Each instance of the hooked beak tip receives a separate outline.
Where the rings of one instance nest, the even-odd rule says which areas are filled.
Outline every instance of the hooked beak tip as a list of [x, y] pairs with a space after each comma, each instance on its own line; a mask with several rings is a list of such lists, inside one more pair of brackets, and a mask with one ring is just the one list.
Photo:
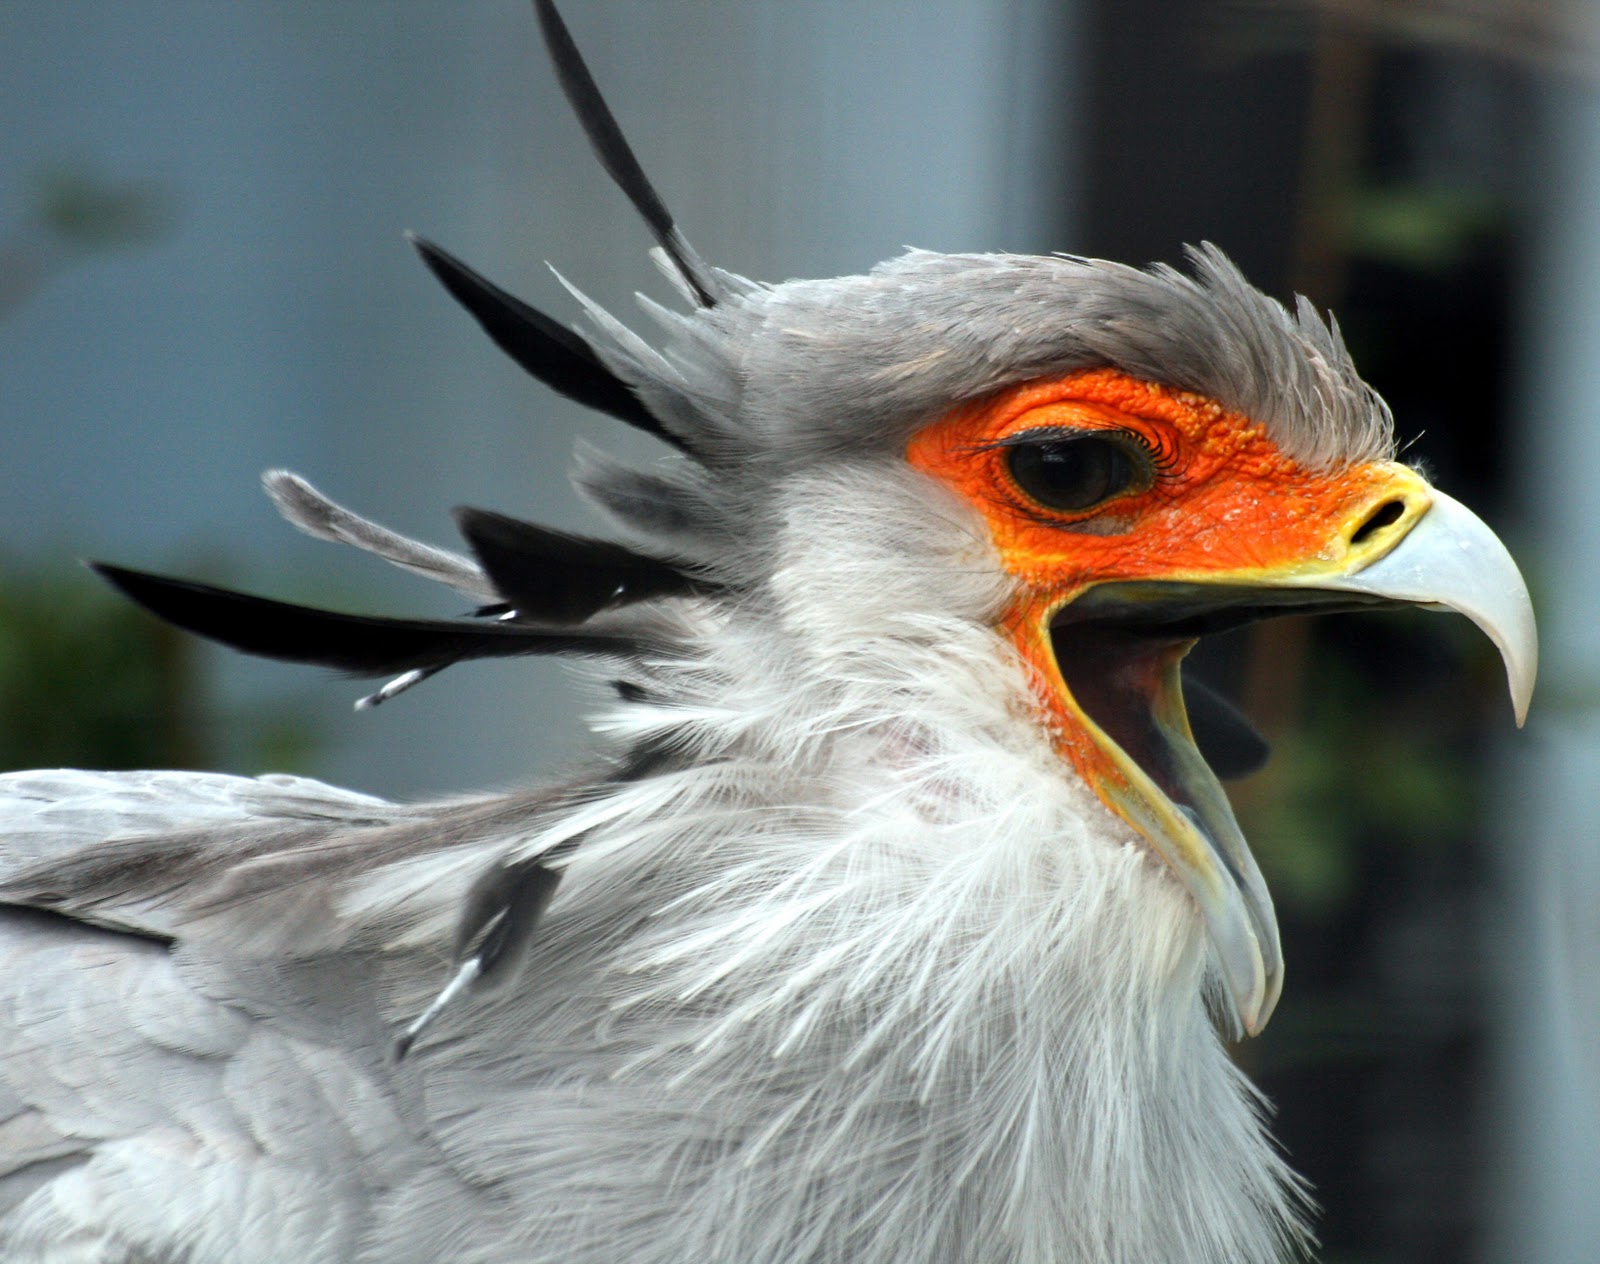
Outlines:
[[1435, 610], [1461, 613], [1473, 621], [1494, 642], [1502, 657], [1516, 722], [1520, 729], [1526, 719], [1537, 676], [1538, 645], [1536, 621], [1525, 581], [1505, 545], [1476, 514], [1445, 493], [1429, 488], [1431, 503], [1409, 532], [1390, 552], [1356, 573], [1327, 586], [1338, 590], [1366, 593]]

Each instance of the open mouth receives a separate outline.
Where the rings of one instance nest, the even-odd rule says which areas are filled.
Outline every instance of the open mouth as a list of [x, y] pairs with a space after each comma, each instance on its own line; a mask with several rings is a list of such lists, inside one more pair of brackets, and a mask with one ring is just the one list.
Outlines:
[[1265, 760], [1265, 742], [1227, 700], [1194, 680], [1182, 678], [1181, 662], [1199, 639], [1276, 617], [1310, 613], [1344, 613], [1389, 603], [1378, 597], [1303, 588], [1279, 589], [1166, 581], [1099, 584], [1059, 609], [1050, 621], [1049, 638], [1056, 665], [1072, 702], [1178, 806], [1197, 810], [1184, 774], [1192, 762], [1174, 754], [1174, 742], [1197, 747], [1218, 778], [1232, 778], [1257, 770]]
[[1464, 613], [1487, 632], [1503, 656], [1518, 721], [1525, 714], [1537, 667], [1537, 641], [1526, 587], [1504, 547], [1470, 511], [1434, 489], [1428, 511], [1406, 525], [1406, 538], [1374, 561], [1325, 563], [1318, 559], [1208, 581], [1185, 579], [1115, 581], [1094, 585], [1051, 613], [1046, 630], [1058, 677], [1060, 702], [1076, 735], [1064, 750], [1107, 807], [1134, 827], [1192, 897], [1205, 924], [1213, 961], [1236, 1031], [1253, 1034], [1266, 1024], [1281, 989], [1283, 964], [1272, 900], [1214, 770], [1201, 754], [1185, 703], [1181, 662], [1198, 638], [1275, 616], [1409, 604]]
[[[1229, 630], [1267, 618], [1314, 610], [1346, 610], [1372, 604], [1375, 598], [1311, 589], [1164, 581], [1111, 583], [1094, 587], [1058, 609], [1049, 620], [1049, 641], [1060, 681], [1063, 705], [1076, 716], [1088, 742], [1074, 756], [1086, 778], [1106, 804], [1140, 833], [1195, 899], [1207, 923], [1217, 967], [1244, 1032], [1257, 1032], [1271, 1013], [1282, 983], [1282, 962], [1275, 916], [1266, 884], [1236, 822], [1217, 773], [1199, 749], [1186, 702], [1181, 662], [1201, 636]], [[1248, 722], [1236, 716], [1232, 722], [1253, 739]]]
[[[1221, 697], [1182, 678], [1182, 661], [1198, 639], [1272, 617], [1406, 605], [1464, 613], [1485, 631], [1502, 653], [1517, 721], [1525, 715], [1537, 669], [1537, 638], [1525, 584], [1503, 545], [1474, 514], [1403, 467], [1395, 467], [1376, 512], [1365, 502], [1332, 526], [1325, 541], [1282, 550], [1275, 561], [1253, 556], [1228, 570], [1194, 569], [1099, 580], [1063, 599], [1059, 590], [1037, 589], [1011, 626], [1026, 660], [1043, 672], [1041, 698], [1057, 749], [1111, 813], [1121, 818], [1192, 900], [1204, 931], [1218, 1022], [1239, 1035], [1256, 1033], [1267, 1023], [1282, 987], [1283, 961], [1272, 900], [1218, 778], [1253, 771], [1249, 748], [1265, 754], [1259, 736]], [[1231, 745], [1246, 758], [1218, 758], [1228, 747], [1208, 740], [1208, 730], [1247, 739]]]
[[[1242, 775], [1259, 764], [1241, 770], [1231, 749], [1213, 759], [1212, 743], [1196, 736], [1202, 724], [1191, 725], [1180, 663], [1200, 638], [1270, 618], [1302, 613], [1349, 611], [1378, 601], [1316, 590], [1271, 591], [1169, 582], [1100, 585], [1058, 610], [1050, 624], [1050, 642], [1058, 671], [1073, 703], [1178, 806], [1198, 810], [1184, 775], [1193, 762], [1174, 753], [1174, 743], [1198, 746], [1218, 776]], [[1231, 727], [1219, 741], [1231, 747], [1236, 736], [1260, 742], [1241, 715], [1216, 715], [1227, 703], [1210, 694], [1205, 707], [1206, 731], [1215, 733], [1218, 720]]]

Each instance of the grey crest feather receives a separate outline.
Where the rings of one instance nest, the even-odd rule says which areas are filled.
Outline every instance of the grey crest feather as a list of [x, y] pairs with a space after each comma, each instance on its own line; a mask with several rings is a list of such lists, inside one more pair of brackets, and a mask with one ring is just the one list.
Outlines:
[[646, 306], [666, 335], [659, 353], [646, 350], [637, 335], [585, 300], [600, 356], [698, 453], [719, 455], [724, 464], [794, 470], [863, 452], [897, 450], [916, 428], [956, 405], [1017, 383], [1087, 368], [1112, 367], [1152, 382], [1205, 395], [1261, 424], [1286, 455], [1312, 468], [1389, 457], [1393, 451], [1392, 418], [1380, 397], [1361, 379], [1336, 331], [1302, 300], [1293, 314], [1249, 284], [1220, 250], [1208, 244], [1190, 252], [1191, 277], [1163, 265], [1144, 270], [1113, 262], [1068, 256], [950, 255], [913, 250], [861, 276], [746, 288], [716, 307], [683, 316]]
[[330, 542], [346, 544], [374, 554], [400, 568], [451, 587], [476, 601], [488, 603], [499, 599], [492, 583], [474, 561], [464, 555], [413, 540], [360, 516], [332, 500], [299, 475], [286, 470], [270, 470], [261, 477], [265, 491], [286, 521], [311, 537]]

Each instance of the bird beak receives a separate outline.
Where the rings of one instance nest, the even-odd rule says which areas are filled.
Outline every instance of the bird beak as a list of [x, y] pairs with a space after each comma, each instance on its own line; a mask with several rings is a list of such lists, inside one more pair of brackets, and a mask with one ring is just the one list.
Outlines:
[[1480, 518], [1403, 466], [1385, 469], [1378, 494], [1355, 504], [1310, 556], [1280, 557], [1246, 569], [1097, 583], [1051, 611], [1048, 628], [1067, 708], [1082, 729], [1067, 752], [1103, 801], [1145, 837], [1192, 896], [1203, 918], [1218, 974], [1239, 1033], [1254, 1035], [1264, 1027], [1282, 990], [1283, 959], [1271, 897], [1218, 781], [1196, 748], [1185, 711], [1180, 676], [1181, 660], [1199, 636], [1273, 615], [1403, 604], [1463, 613], [1485, 631], [1502, 653], [1518, 724], [1525, 718], [1538, 663], [1535, 623], [1525, 583], [1506, 549]]
[[1519, 569], [1500, 539], [1465, 505], [1436, 489], [1429, 489], [1431, 503], [1405, 536], [1389, 552], [1354, 573], [1319, 583], [1324, 590], [1463, 614], [1483, 630], [1501, 652], [1517, 726], [1524, 724], [1534, 688], [1538, 663], [1537, 631], [1531, 601]]

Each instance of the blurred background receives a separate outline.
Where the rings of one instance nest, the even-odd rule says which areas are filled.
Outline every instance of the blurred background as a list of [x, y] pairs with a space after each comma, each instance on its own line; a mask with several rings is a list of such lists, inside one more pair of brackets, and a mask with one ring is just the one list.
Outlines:
[[[1272, 1027], [1238, 1054], [1278, 1106], [1277, 1134], [1320, 1198], [1326, 1261], [1591, 1264], [1600, 1257], [1600, 495], [1600, 5], [1580, 0], [565, 0], [567, 18], [644, 162], [687, 232], [714, 263], [767, 280], [862, 271], [906, 245], [1178, 261], [1184, 242], [1217, 241], [1266, 291], [1334, 307], [1362, 368], [1393, 405], [1408, 454], [1505, 537], [1536, 590], [1545, 662], [1529, 728], [1515, 733], [1493, 649], [1464, 622], [1421, 615], [1275, 623], [1204, 651], [1204, 665], [1274, 739], [1276, 759], [1233, 793], [1279, 904], [1292, 977]], [[262, 469], [285, 465], [396, 529], [449, 543], [448, 507], [467, 502], [574, 528], [589, 526], [564, 477], [579, 432], [649, 462], [649, 442], [554, 398], [503, 359], [417, 265], [400, 232], [419, 230], [544, 309], [575, 310], [544, 261], [625, 317], [635, 288], [666, 297], [645, 258], [646, 234], [591, 160], [544, 64], [524, 1], [345, 3], [318, 0], [0, 0], [0, 768], [61, 764], [290, 769], [400, 797], [503, 785], [556, 771], [582, 737], [577, 697], [558, 666], [529, 662], [468, 665], [373, 713], [351, 714], [361, 685], [214, 652], [166, 631], [102, 593], [74, 559], [91, 556], [374, 613], [458, 614], [433, 588], [283, 528], [255, 485]]]

